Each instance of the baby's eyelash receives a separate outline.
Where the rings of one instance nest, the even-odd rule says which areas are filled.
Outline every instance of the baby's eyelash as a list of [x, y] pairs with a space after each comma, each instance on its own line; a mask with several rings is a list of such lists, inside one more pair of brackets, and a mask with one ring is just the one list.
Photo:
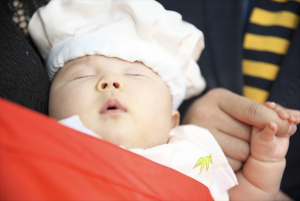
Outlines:
[[75, 80], [83, 78], [95, 76], [93, 75], [86, 75], [82, 76], [74, 77], [73, 81], [74, 80]]
[[146, 75], [138, 74], [132, 74], [134, 73], [130, 74], [129, 73], [124, 75], [135, 76], [144, 76]]

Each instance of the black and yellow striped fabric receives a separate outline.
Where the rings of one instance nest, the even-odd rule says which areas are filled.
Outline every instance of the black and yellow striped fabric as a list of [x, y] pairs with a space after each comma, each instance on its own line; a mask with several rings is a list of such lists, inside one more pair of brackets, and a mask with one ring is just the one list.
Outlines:
[[288, 50], [290, 44], [290, 40], [295, 30], [299, 26], [300, 12], [300, 0], [260, 0], [257, 6], [253, 10], [250, 17], [249, 22], [243, 43], [244, 57], [242, 64], [242, 71], [244, 75], [244, 81], [245, 81], [243, 90], [245, 96], [255, 101], [262, 103], [268, 99], [270, 90], [274, 81], [275, 81], [281, 65]]

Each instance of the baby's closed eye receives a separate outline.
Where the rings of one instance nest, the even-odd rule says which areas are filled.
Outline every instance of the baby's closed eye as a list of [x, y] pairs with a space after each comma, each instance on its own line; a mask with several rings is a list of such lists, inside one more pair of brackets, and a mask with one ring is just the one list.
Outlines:
[[132, 76], [146, 76], [144, 74], [138, 73], [126, 73], [123, 75]]
[[96, 75], [90, 74], [86, 75], [82, 75], [74, 76], [73, 80], [81, 79], [86, 78], [92, 77]]

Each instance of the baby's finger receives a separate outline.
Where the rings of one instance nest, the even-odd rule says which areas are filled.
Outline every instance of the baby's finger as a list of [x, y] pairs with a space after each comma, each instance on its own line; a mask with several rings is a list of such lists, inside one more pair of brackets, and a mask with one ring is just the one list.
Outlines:
[[277, 104], [275, 104], [274, 111], [276, 111], [281, 119], [286, 120], [290, 118], [290, 116], [286, 110], [281, 105]]
[[285, 109], [278, 104], [277, 104], [274, 102], [266, 102], [264, 105], [269, 108], [277, 112], [278, 116], [283, 120], [286, 120], [290, 118], [289, 114], [288, 114]]
[[264, 105], [271, 109], [274, 109], [276, 105], [276, 103], [275, 102], [271, 102], [267, 101], [269, 102], [264, 103]]
[[277, 124], [273, 122], [270, 122], [265, 128], [262, 132], [259, 133], [260, 137], [261, 140], [265, 142], [269, 142], [272, 141], [275, 136], [276, 132], [277, 132], [278, 128]]
[[266, 102], [264, 105], [269, 108], [272, 109], [277, 112], [278, 116], [282, 119], [284, 120], [288, 120], [290, 123], [299, 124], [300, 122], [300, 111], [296, 110], [288, 109], [280, 105], [273, 102]]
[[297, 118], [290, 114], [289, 116], [290, 116], [288, 119], [288, 120], [290, 123], [299, 124], [297, 122]]
[[290, 116], [291, 117], [295, 118], [290, 120], [289, 118], [290, 123], [293, 119], [295, 121], [291, 123], [299, 124], [300, 122], [300, 111], [298, 110], [289, 109], [285, 109], [288, 113]]

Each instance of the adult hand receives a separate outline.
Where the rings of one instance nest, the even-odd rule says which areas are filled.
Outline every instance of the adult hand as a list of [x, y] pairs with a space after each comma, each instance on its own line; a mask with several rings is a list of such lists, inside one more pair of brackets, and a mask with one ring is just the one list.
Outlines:
[[249, 143], [250, 139], [251, 127], [254, 126], [260, 129], [262, 129], [271, 121], [275, 122], [278, 126], [278, 136], [285, 136], [287, 133], [292, 134], [296, 132], [296, 126], [290, 123], [286, 120], [282, 120], [275, 111], [263, 105], [233, 93], [225, 89], [218, 88], [212, 90], [194, 102], [187, 111], [183, 120], [183, 124], [194, 124], [208, 129], [214, 136], [220, 145], [228, 159], [228, 160], [234, 171], [238, 171], [242, 166], [243, 162], [248, 158], [250, 151]]

